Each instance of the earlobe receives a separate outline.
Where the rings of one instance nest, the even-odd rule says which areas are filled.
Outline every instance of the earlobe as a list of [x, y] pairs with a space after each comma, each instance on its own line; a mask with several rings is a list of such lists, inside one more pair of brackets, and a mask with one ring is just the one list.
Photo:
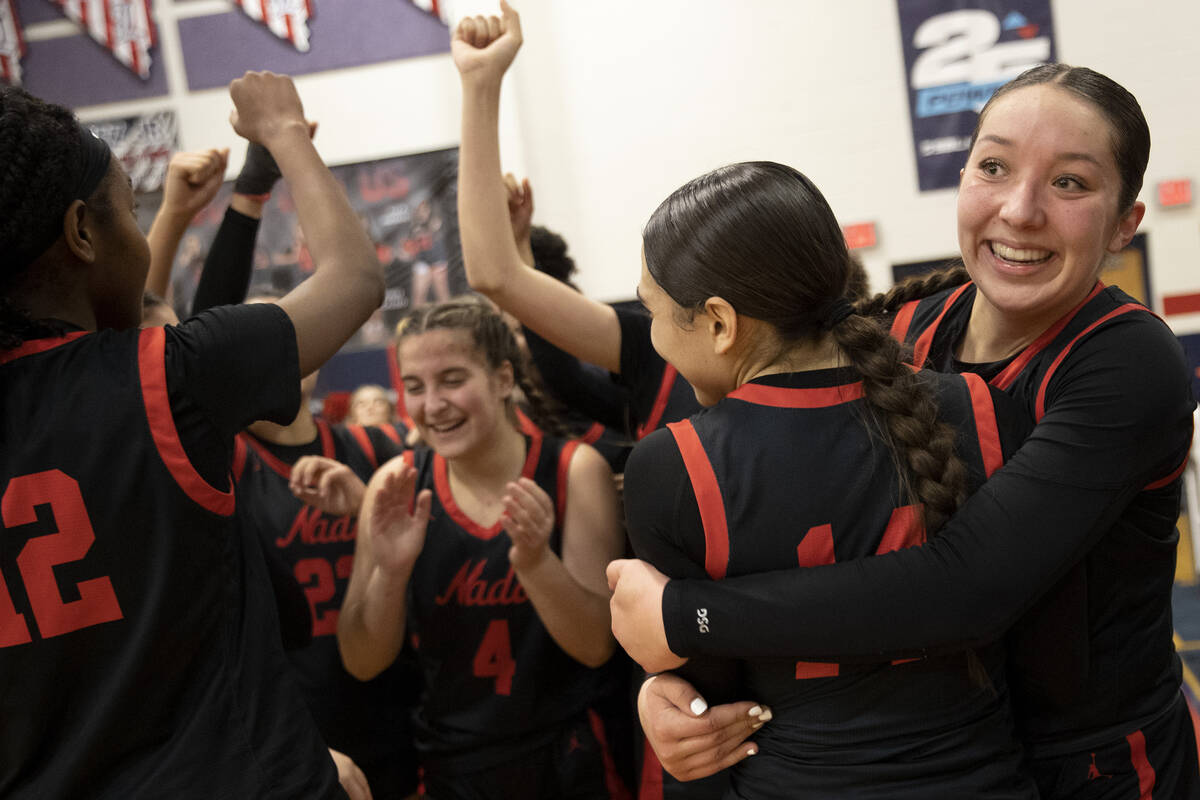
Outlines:
[[1115, 232], [1107, 248], [1110, 253], [1117, 253], [1127, 247], [1136, 233], [1145, 213], [1145, 204], [1139, 201], [1134, 203], [1130, 210], [1120, 218]]
[[81, 200], [76, 200], [71, 203], [63, 217], [63, 238], [69, 249], [79, 260], [89, 264], [94, 262], [96, 258], [93, 234], [91, 228], [95, 215], [88, 215], [86, 204]]

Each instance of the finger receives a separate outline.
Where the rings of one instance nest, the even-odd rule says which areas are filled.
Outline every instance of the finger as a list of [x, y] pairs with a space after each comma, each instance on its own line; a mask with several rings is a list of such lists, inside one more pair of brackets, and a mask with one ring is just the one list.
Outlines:
[[432, 491], [428, 489], [424, 489], [418, 495], [416, 499], [413, 515], [414, 522], [425, 526], [429, 520], [432, 501]]
[[310, 140], [311, 139], [315, 138], [316, 133], [320, 124], [316, 121], [308, 121], [309, 131]]
[[473, 20], [469, 17], [464, 17], [455, 28], [454, 37], [455, 38], [468, 44], [473, 44]]
[[474, 41], [471, 43], [476, 47], [481, 49], [487, 46], [489, 42], [488, 33], [488, 26], [487, 19], [482, 15], [477, 15], [474, 19]]
[[552, 524], [552, 509], [547, 509], [540, 503], [535, 495], [519, 484], [511, 483], [507, 485], [510, 492], [504, 497], [506, 511], [514, 518], [534, 530], [540, 530]]
[[330, 468], [323, 471], [317, 479], [316, 488], [317, 494], [323, 497], [328, 497], [331, 492], [344, 476], [340, 468]]
[[488, 43], [496, 41], [500, 36], [503, 31], [500, 18], [493, 16], [487, 17], [487, 27]]
[[522, 477], [517, 481], [517, 485], [525, 491], [526, 495], [545, 516], [553, 517], [554, 513], [554, 505], [549, 496], [537, 483], [528, 478]]
[[532, 211], [533, 205], [533, 199], [531, 185], [529, 179], [525, 178], [522, 182], [522, 189], [524, 202]]

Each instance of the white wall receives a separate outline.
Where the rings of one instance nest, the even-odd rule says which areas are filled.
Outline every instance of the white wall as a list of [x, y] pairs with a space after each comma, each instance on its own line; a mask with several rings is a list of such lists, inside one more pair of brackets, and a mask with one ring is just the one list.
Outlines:
[[[584, 290], [601, 299], [628, 298], [638, 277], [639, 228], [660, 200], [677, 185], [722, 163], [757, 158], [787, 162], [807, 173], [822, 188], [842, 222], [876, 221], [880, 244], [861, 253], [877, 289], [889, 286], [891, 263], [939, 257], [955, 251], [954, 190], [918, 193], [895, 0], [523, 0], [520, 5], [527, 41], [506, 84], [503, 147], [508, 168], [531, 176], [540, 221], [564, 233], [581, 268]], [[1124, 0], [1053, 0], [1059, 61], [1091, 66], [1125, 84], [1141, 100], [1155, 140], [1142, 198], [1149, 208], [1142, 229], [1148, 232], [1154, 297], [1200, 291], [1200, 206], [1161, 211], [1153, 195], [1159, 179], [1200, 177], [1200, 67], [1195, 36], [1200, 27], [1200, 4], [1192, 0], [1162, 0], [1137, 6]], [[450, 146], [458, 142], [458, 83], [447, 54], [303, 77], [297, 81], [310, 117], [322, 121], [318, 145], [329, 163], [346, 163]], [[170, 35], [159, 50], [171, 69], [172, 99], [80, 109], [86, 119], [171, 106], [180, 114], [184, 148], [231, 145], [239, 162], [241, 149], [225, 121], [230, 105], [223, 91], [186, 94]], [[1170, 318], [1179, 333], [1200, 331], [1199, 314]], [[179, 7], [187, 13], [230, 6], [226, 0], [199, 0]], [[490, 0], [458, 0], [458, 11], [488, 9]], [[163, 22], [181, 11], [159, 0], [155, 10]]]

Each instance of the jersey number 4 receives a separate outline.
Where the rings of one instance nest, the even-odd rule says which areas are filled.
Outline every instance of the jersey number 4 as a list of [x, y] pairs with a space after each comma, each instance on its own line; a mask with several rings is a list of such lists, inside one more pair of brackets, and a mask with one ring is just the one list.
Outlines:
[[[80, 581], [76, 587], [80, 599], [63, 602], [54, 571], [55, 566], [82, 560], [91, 548], [95, 535], [77, 482], [58, 469], [14, 478], [10, 481], [0, 502], [0, 513], [5, 529], [37, 523], [37, 506], [49, 505], [57, 527], [57, 532], [31, 538], [15, 559], [41, 638], [49, 638], [87, 627], [124, 618], [108, 576]], [[33, 640], [25, 616], [17, 612], [3, 575], [0, 571], [0, 648], [29, 643]]]
[[477, 677], [494, 678], [495, 682], [494, 690], [497, 695], [507, 696], [511, 695], [513, 677], [515, 673], [516, 663], [512, 656], [508, 620], [491, 620], [473, 660], [472, 665], [473, 674]]

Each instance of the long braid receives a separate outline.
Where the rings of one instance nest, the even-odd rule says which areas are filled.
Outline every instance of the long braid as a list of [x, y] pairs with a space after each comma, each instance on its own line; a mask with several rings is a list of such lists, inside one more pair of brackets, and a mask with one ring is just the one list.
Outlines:
[[895, 313], [901, 306], [910, 301], [927, 297], [949, 288], [961, 285], [969, 280], [969, 276], [961, 261], [956, 264], [950, 264], [946, 268], [904, 280], [885, 293], [878, 294], [855, 303], [855, 309], [858, 314], [869, 317], [884, 317]]
[[875, 416], [879, 433], [884, 437], [896, 460], [904, 495], [923, 504], [925, 528], [928, 537], [936, 532], [955, 511], [966, 495], [967, 469], [955, 450], [956, 433], [953, 427], [938, 420], [938, 403], [927, 379], [904, 363], [902, 347], [874, 320], [851, 314], [831, 329], [838, 345], [862, 377], [866, 404]]

